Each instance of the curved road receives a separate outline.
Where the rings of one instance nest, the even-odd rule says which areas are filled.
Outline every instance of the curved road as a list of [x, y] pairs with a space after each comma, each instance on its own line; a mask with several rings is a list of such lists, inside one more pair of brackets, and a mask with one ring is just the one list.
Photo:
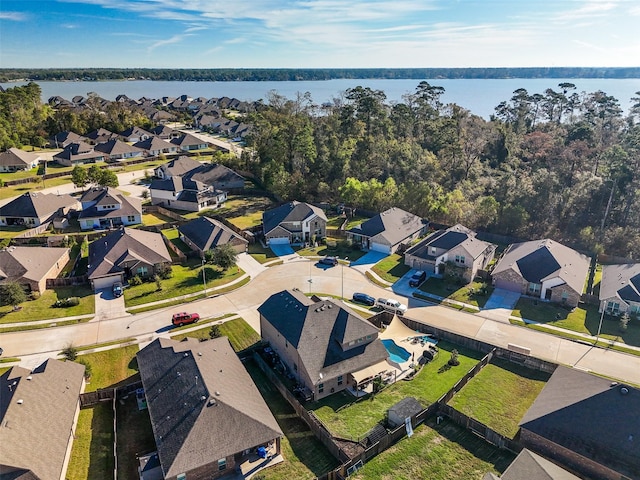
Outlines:
[[302, 258], [295, 258], [280, 265], [270, 267], [244, 286], [232, 292], [185, 304], [109, 320], [94, 320], [87, 323], [61, 327], [3, 334], [2, 341], [6, 356], [35, 356], [41, 358], [57, 355], [67, 345], [81, 346], [97, 344], [135, 337], [141, 343], [170, 332], [170, 318], [173, 313], [186, 310], [198, 312], [204, 318], [218, 317], [226, 313], [237, 313], [259, 332], [259, 319], [257, 308], [272, 294], [285, 289], [297, 288], [305, 292], [320, 292], [340, 296], [342, 291], [347, 299], [356, 291], [364, 291], [376, 297], [392, 296], [408, 302], [409, 308], [406, 317], [505, 348], [512, 343], [530, 348], [532, 356], [598, 373], [640, 385], [640, 357], [593, 347], [529, 329], [495, 321], [444, 307], [429, 304], [419, 300], [399, 297], [390, 291], [371, 284], [361, 272], [341, 265], [330, 268], [321, 268], [313, 261]]

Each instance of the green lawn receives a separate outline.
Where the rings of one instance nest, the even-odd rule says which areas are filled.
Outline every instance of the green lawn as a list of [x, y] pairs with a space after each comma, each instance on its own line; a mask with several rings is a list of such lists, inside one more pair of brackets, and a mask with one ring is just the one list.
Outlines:
[[113, 415], [111, 402], [105, 402], [81, 410], [79, 416], [68, 469], [66, 475], [67, 480], [80, 480], [112, 478], [114, 466], [113, 449]]
[[[138, 345], [131, 345], [126, 347], [116, 348], [94, 353], [79, 356], [78, 359], [91, 365], [91, 376], [87, 383], [85, 391], [90, 392], [109, 387], [113, 387], [122, 382], [137, 374], [138, 370], [136, 358], [135, 357], [139, 349]], [[125, 383], [132, 383], [129, 380]]]
[[170, 218], [158, 213], [146, 213], [142, 215], [142, 221], [143, 225], [147, 226], [158, 225], [174, 221]]
[[480, 480], [487, 471], [500, 475], [516, 457], [512, 453], [496, 448], [471, 432], [463, 429], [446, 419], [438, 426], [432, 418], [414, 430], [414, 435], [410, 438], [405, 437], [396, 444], [371, 460], [360, 470], [349, 478], [353, 480], [414, 480], [418, 479], [439, 480]]
[[38, 191], [44, 188], [59, 186], [65, 184], [70, 183], [69, 177], [61, 177], [57, 178], [49, 179], [44, 182], [39, 178], [37, 182], [32, 182], [20, 185], [6, 186], [0, 188], [0, 200], [10, 198], [31, 191]]
[[139, 465], [136, 456], [139, 454], [144, 454], [156, 450], [156, 445], [152, 430], [150, 418], [147, 410], [138, 410], [137, 401], [135, 395], [130, 395], [126, 400], [123, 399], [117, 406], [117, 455], [118, 473], [117, 478], [123, 480], [139, 478], [137, 470]]
[[34, 177], [38, 175], [39, 167], [34, 168], [29, 170], [22, 170], [14, 172], [8, 173], [0, 173], [0, 180], [4, 182], [19, 180], [31, 177]]
[[248, 245], [248, 253], [257, 261], [262, 264], [275, 259], [279, 257], [273, 253], [273, 251], [269, 248], [263, 248], [259, 242], [255, 242]]
[[[258, 343], [261, 339], [260, 335], [242, 318], [237, 318], [223, 323], [219, 326], [221, 335], [228, 337], [234, 351], [239, 352]], [[208, 326], [186, 333], [171, 336], [171, 338], [178, 341], [188, 337], [196, 338], [202, 340], [208, 340], [211, 327]]]
[[[187, 265], [172, 265], [173, 274], [172, 278], [162, 280], [162, 290], [158, 291], [155, 282], [146, 282], [137, 286], [130, 286], [124, 289], [125, 302], [127, 307], [131, 307], [161, 300], [173, 298], [184, 295], [202, 291], [204, 287], [200, 272], [202, 268], [200, 261], [192, 261]], [[211, 288], [223, 285], [245, 274], [239, 267], [235, 266], [224, 272], [216, 266], [206, 265], [206, 288]]]
[[376, 264], [372, 269], [380, 278], [390, 283], [394, 283], [407, 273], [411, 268], [405, 265], [403, 256], [396, 254], [392, 254]]
[[600, 290], [600, 285], [602, 277], [602, 265], [598, 264], [596, 266], [596, 270], [594, 276], [592, 288], [592, 294], [596, 296], [599, 296]]
[[338, 466], [338, 462], [312, 433], [306, 423], [296, 415], [292, 407], [281, 395], [276, 388], [252, 360], [244, 364], [277, 421], [285, 436], [281, 441], [282, 453], [285, 461], [259, 473], [263, 480], [298, 480], [313, 479]]
[[[332, 239], [328, 239], [329, 245], [322, 245], [315, 247], [303, 248], [296, 250], [296, 253], [301, 256], [335, 256], [341, 259], [344, 259], [348, 257], [348, 261], [354, 261], [363, 256], [366, 252], [352, 246], [347, 245], [344, 240]], [[331, 245], [331, 240], [335, 241], [335, 246]]]
[[[384, 417], [388, 408], [407, 396], [412, 396], [419, 400], [425, 407], [437, 401], [440, 397], [454, 386], [456, 382], [466, 374], [482, 357], [480, 353], [462, 348], [446, 342], [441, 341], [438, 345], [441, 350], [434, 360], [423, 367], [421, 371], [410, 381], [398, 381], [374, 396], [363, 397], [356, 404], [354, 397], [346, 392], [339, 392], [320, 401], [309, 404], [307, 408], [314, 411], [317, 416], [321, 419], [334, 435], [349, 439], [357, 440], [362, 437]], [[441, 371], [450, 358], [450, 353], [454, 348], [458, 350], [459, 354], [460, 365]]]
[[461, 412], [477, 420], [503, 435], [512, 438], [517, 434], [519, 422], [538, 395], [548, 380], [549, 374], [533, 370], [499, 359], [483, 368], [461, 391], [457, 393], [449, 404]]
[[[491, 285], [486, 284], [482, 282], [475, 281], [470, 284], [462, 286], [451, 284], [442, 279], [431, 277], [420, 285], [419, 290], [435, 295], [468, 304], [474, 305], [480, 308], [483, 308], [494, 289]], [[486, 293], [483, 294], [483, 288]]]
[[273, 201], [267, 197], [263, 197], [236, 195], [229, 195], [227, 200], [221, 208], [200, 212], [191, 212], [184, 215], [187, 218], [195, 218], [209, 213], [221, 216], [238, 228], [245, 229], [256, 226], [262, 223], [262, 215], [264, 211], [273, 207], [274, 205]]
[[28, 230], [28, 228], [24, 226], [4, 226], [0, 228], [0, 239], [13, 238], [23, 232]]
[[[74, 286], [70, 287], [58, 287], [54, 289], [48, 289], [36, 300], [30, 300], [19, 305], [21, 309], [14, 312], [11, 306], [4, 306], [0, 307], [0, 324], [32, 321], [59, 318], [71, 316], [90, 314], [95, 312], [94, 292], [87, 286]], [[78, 306], [63, 308], [55, 308], [51, 306], [59, 299], [63, 299], [72, 296], [76, 296], [80, 298], [80, 303]]]
[[192, 250], [183, 240], [179, 238], [180, 234], [179, 230], [176, 228], [166, 229], [160, 232], [173, 244], [182, 252], [186, 254]]

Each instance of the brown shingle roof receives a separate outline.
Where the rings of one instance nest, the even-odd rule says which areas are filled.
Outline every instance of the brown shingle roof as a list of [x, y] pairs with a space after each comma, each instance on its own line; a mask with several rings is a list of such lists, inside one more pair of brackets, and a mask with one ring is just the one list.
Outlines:
[[9, 148], [7, 151], [0, 153], [0, 165], [9, 166], [16, 166], [23, 167], [31, 165], [34, 162], [39, 161], [41, 157], [34, 153], [24, 151], [17, 148]]
[[13, 246], [7, 249], [0, 251], [0, 282], [3, 276], [8, 280], [19, 280], [23, 278], [33, 281], [39, 282], [54, 265], [68, 252], [68, 248], [35, 247]]

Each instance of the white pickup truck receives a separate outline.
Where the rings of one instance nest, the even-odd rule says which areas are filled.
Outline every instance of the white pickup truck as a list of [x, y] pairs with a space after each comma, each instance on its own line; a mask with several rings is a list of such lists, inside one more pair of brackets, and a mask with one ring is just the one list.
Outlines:
[[376, 302], [376, 305], [392, 313], [402, 315], [406, 312], [407, 306], [399, 302], [398, 300], [392, 299], [379, 298]]

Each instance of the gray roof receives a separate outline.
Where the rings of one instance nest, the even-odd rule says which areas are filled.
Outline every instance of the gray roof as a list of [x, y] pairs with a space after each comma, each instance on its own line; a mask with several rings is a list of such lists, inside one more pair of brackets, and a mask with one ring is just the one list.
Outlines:
[[186, 156], [179, 156], [179, 157], [168, 162], [156, 168], [155, 170], [162, 170], [166, 175], [171, 176], [177, 176], [182, 175], [192, 170], [201, 166], [202, 164], [190, 157]]
[[552, 376], [520, 422], [520, 427], [536, 434], [550, 441], [622, 473], [629, 468], [634, 469], [635, 474], [630, 476], [637, 478], [640, 474], [640, 390], [627, 386], [620, 385], [608, 379], [588, 374], [579, 370], [558, 366]]
[[19, 367], [14, 367], [0, 376], [0, 465], [22, 469], [33, 472], [33, 477], [23, 476], [17, 478], [37, 478], [41, 480], [57, 480], [61, 478], [67, 448], [80, 393], [83, 386], [84, 366], [74, 362], [64, 362], [53, 359], [49, 359], [32, 371]]
[[184, 134], [179, 137], [172, 139], [171, 143], [181, 146], [200, 145], [207, 144], [208, 142], [200, 139], [190, 134]]
[[490, 248], [496, 248], [490, 243], [482, 241], [476, 238], [476, 233], [460, 224], [445, 229], [439, 230], [433, 233], [407, 251], [408, 254], [423, 258], [434, 258], [429, 252], [429, 247], [433, 247], [447, 251], [459, 246], [465, 249], [474, 259], [478, 257]]
[[89, 264], [88, 275], [90, 279], [117, 273], [125, 271], [120, 265], [124, 262], [138, 261], [151, 265], [171, 262], [171, 258], [161, 234], [137, 229], [121, 228], [89, 244]]
[[7, 204], [0, 207], [0, 216], [5, 217], [20, 217], [47, 218], [62, 208], [80, 207], [79, 201], [69, 195], [60, 195], [29, 192], [16, 198]]
[[27, 152], [17, 148], [10, 148], [0, 154], [0, 165], [7, 166], [17, 166], [21, 167], [30, 166], [34, 162], [38, 162], [41, 158], [38, 154]]
[[580, 478], [541, 456], [525, 448], [520, 452], [516, 458], [503, 473], [501, 480], [580, 480]]
[[65, 248], [41, 247], [12, 246], [8, 248], [0, 251], [0, 282], [7, 280], [10, 281], [19, 281], [22, 279], [38, 282], [42, 280], [55, 264], [60, 261], [63, 256], [65, 256], [69, 249]]
[[283, 222], [300, 222], [314, 215], [326, 221], [327, 219], [323, 210], [307, 203], [302, 203], [297, 201], [293, 201], [263, 212], [263, 225], [264, 233], [267, 234]]
[[160, 461], [165, 477], [173, 477], [250, 448], [263, 444], [283, 435], [281, 430], [251, 378], [230, 345], [226, 336], [204, 342], [191, 338], [181, 342], [160, 338], [143, 348], [137, 355], [139, 368], [146, 396], [150, 418]]
[[94, 147], [96, 151], [102, 152], [111, 155], [122, 155], [130, 153], [142, 153], [142, 149], [130, 145], [118, 139], [112, 139], [98, 144]]
[[375, 241], [376, 237], [385, 241], [390, 245], [395, 245], [403, 241], [408, 237], [425, 228], [427, 222], [415, 215], [399, 208], [393, 207], [371, 218], [359, 225], [350, 229], [348, 232], [370, 238]]
[[393, 412], [400, 417], [407, 418], [417, 414], [423, 410], [423, 408], [419, 401], [413, 397], [406, 397], [401, 400], [392, 406], [388, 410], [389, 412]]
[[149, 132], [137, 126], [131, 126], [118, 134], [124, 138], [137, 137], [147, 136], [151, 136], [153, 135]]
[[193, 242], [200, 250], [205, 251], [232, 242], [237, 243], [239, 242], [247, 244], [247, 240], [220, 222], [208, 217], [200, 217], [178, 227], [179, 232]]
[[[96, 187], [87, 191], [81, 198], [81, 202], [97, 202], [79, 213], [79, 219], [102, 218], [118, 218], [131, 215], [142, 215], [142, 203], [141, 199], [134, 197], [126, 197], [119, 191], [111, 187]], [[98, 210], [98, 206], [111, 205], [119, 204], [121, 208], [106, 210]]]
[[557, 276], [576, 292], [582, 293], [585, 280], [589, 270], [590, 258], [572, 249], [550, 239], [544, 239], [520, 243], [511, 244], [497, 263], [492, 273], [494, 275], [511, 268], [518, 273], [527, 281], [533, 283], [539, 283]]
[[107, 140], [117, 135], [116, 134], [106, 129], [102, 128], [97, 128], [99, 129], [94, 130], [86, 135], [86, 139], [87, 138], [94, 141], [99, 140]]
[[227, 185], [237, 183], [244, 185], [244, 178], [233, 170], [221, 164], [202, 164], [184, 174], [185, 177], [193, 180], [200, 181], [206, 184], [211, 185], [216, 184], [219, 188], [223, 188], [223, 185]]
[[635, 264], [604, 265], [602, 271], [602, 276], [600, 286], [600, 292], [599, 296], [600, 300], [604, 300], [616, 297], [628, 303], [631, 302], [640, 303], [640, 263]]
[[85, 138], [71, 131], [65, 131], [58, 133], [51, 138], [51, 143], [59, 148], [65, 147], [67, 145], [71, 143], [77, 143], [84, 142]]
[[132, 146], [143, 150], [152, 151], [161, 150], [172, 149], [176, 148], [176, 146], [156, 136], [153, 136], [136, 143]]
[[[298, 352], [300, 359], [311, 379], [317, 383], [321, 383], [321, 376], [331, 378], [357, 371], [385, 360], [389, 355], [378, 337], [378, 329], [349, 308], [340, 305], [331, 300], [313, 301], [297, 290], [287, 290], [271, 295], [257, 310]], [[372, 335], [373, 341], [359, 344], [346, 350], [342, 349], [341, 345]]]

